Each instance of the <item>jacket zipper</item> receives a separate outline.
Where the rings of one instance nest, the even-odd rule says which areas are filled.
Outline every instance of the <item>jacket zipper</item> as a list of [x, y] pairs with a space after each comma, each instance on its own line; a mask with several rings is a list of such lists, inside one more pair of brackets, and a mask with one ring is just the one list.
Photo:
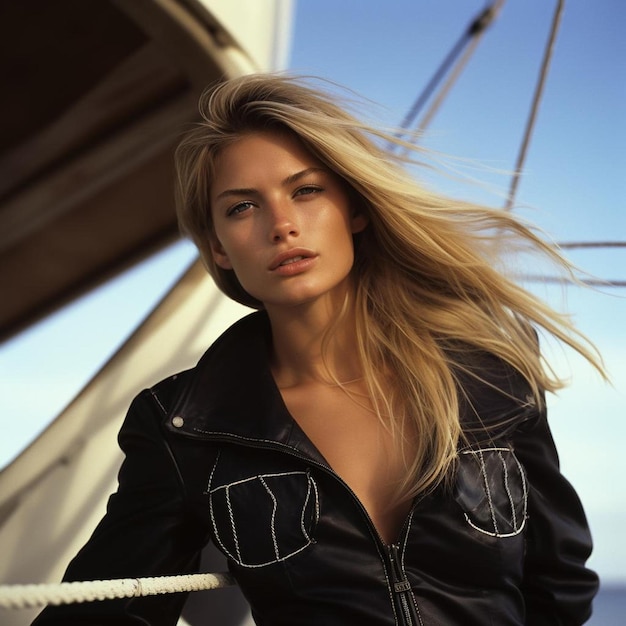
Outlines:
[[399, 548], [397, 544], [392, 544], [387, 546], [389, 559], [391, 567], [392, 581], [394, 597], [397, 603], [397, 611], [402, 620], [401, 623], [407, 626], [424, 626], [417, 609], [411, 586], [402, 567]]
[[[224, 434], [216, 435], [206, 432], [207, 437], [202, 438], [230, 443], [235, 443], [261, 449], [274, 450], [282, 452], [316, 467], [340, 482], [351, 495], [359, 507], [373, 535], [379, 543], [379, 552], [385, 566], [390, 573], [391, 585], [390, 589], [399, 626], [424, 626], [417, 610], [417, 605], [413, 595], [411, 586], [402, 568], [402, 564], [400, 559], [398, 545], [394, 544], [389, 545], [382, 539], [369, 514], [357, 496], [347, 483], [329, 467], [297, 452], [292, 448], [279, 444], [270, 444], [253, 440], [242, 440], [236, 437], [230, 437]], [[402, 537], [408, 533], [409, 527], [408, 521], [411, 516], [412, 508], [403, 525], [400, 535]]]

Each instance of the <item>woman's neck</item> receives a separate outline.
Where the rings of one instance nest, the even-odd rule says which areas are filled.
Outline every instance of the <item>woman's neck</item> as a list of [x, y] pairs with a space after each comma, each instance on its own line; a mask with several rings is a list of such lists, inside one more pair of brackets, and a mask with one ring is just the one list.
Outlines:
[[[279, 388], [286, 388], [301, 384], [342, 382], [347, 384], [363, 376], [358, 355], [354, 312], [350, 309], [341, 313], [334, 307], [325, 306], [318, 302], [311, 306], [299, 306], [287, 310], [267, 308], [272, 328], [272, 341], [273, 347], [272, 370]], [[332, 327], [332, 334], [327, 338], [327, 332]]]

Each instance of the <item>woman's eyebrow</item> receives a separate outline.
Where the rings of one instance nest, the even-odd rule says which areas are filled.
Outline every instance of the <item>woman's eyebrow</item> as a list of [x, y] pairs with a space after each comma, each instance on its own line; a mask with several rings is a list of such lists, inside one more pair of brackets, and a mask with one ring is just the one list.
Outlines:
[[[281, 186], [288, 186], [294, 183], [312, 173], [328, 173], [328, 169], [321, 167], [310, 167], [290, 175], [281, 181]], [[228, 189], [221, 192], [214, 198], [218, 200], [225, 197], [236, 196], [241, 196], [258, 194], [258, 190], [251, 188], [231, 188], [233, 189]]]
[[216, 196], [215, 201], [225, 197], [232, 196], [253, 195], [259, 192], [252, 188], [234, 188], [232, 189], [228, 189], [221, 192]]
[[288, 176], [282, 181], [282, 186], [287, 186], [296, 182], [302, 178], [310, 174], [319, 172], [323, 173], [327, 173], [329, 171], [325, 168], [321, 167], [310, 167], [301, 171]]

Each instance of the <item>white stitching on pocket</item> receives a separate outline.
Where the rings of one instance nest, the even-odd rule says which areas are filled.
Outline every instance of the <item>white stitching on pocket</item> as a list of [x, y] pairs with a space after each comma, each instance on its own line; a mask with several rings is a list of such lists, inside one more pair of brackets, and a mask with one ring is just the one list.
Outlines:
[[238, 558], [241, 559], [239, 545], [232, 507], [230, 499], [230, 489], [227, 487], [225, 491], [226, 497], [226, 502], [228, 507], [229, 517], [234, 543]]
[[[311, 528], [315, 527], [319, 519], [319, 495], [317, 485], [314, 479], [308, 471], [296, 471], [260, 474], [212, 488], [212, 484], [219, 458], [219, 454], [210, 475], [207, 492], [208, 496], [210, 517], [216, 542], [225, 555], [242, 567], [253, 568], [263, 567], [286, 560], [302, 551], [315, 542], [306, 526], [306, 511], [310, 504], [313, 506], [313, 518]], [[231, 493], [234, 488], [257, 480], [267, 493], [272, 502], [271, 521], [268, 531], [271, 535], [274, 557], [259, 563], [246, 563], [246, 555], [241, 552], [238, 534], [245, 531], [240, 525], [256, 523], [254, 519], [237, 520], [231, 501]], [[281, 551], [281, 541], [276, 530], [276, 516], [279, 506], [279, 502], [276, 495], [268, 484], [267, 479], [288, 477], [301, 476], [306, 478], [307, 488], [300, 515], [300, 531], [302, 535], [303, 543], [295, 549], [286, 548]], [[220, 492], [224, 492], [232, 536], [232, 541], [235, 552], [228, 548], [224, 539], [220, 534], [220, 527], [215, 513], [214, 502], [214, 495]]]
[[[527, 515], [528, 493], [525, 473], [519, 461], [511, 449], [507, 447], [492, 447], [461, 451], [460, 454], [473, 457], [478, 464], [484, 492], [492, 525], [492, 530], [482, 527], [473, 521], [465, 509], [464, 516], [468, 524], [480, 533], [497, 538], [513, 537], [522, 532], [525, 527]], [[485, 458], [485, 453], [493, 453], [497, 455], [502, 473], [502, 481], [509, 505], [509, 525], [512, 532], [502, 532], [498, 523], [498, 515], [491, 490], [487, 465]], [[512, 492], [511, 478], [505, 454], [509, 454], [519, 472], [521, 495], [521, 514], [518, 515], [514, 496]], [[467, 472], [467, 466], [462, 469]], [[505, 511], [499, 511], [503, 515]]]
[[271, 532], [274, 549], [277, 562], [280, 560], [280, 556], [276, 534], [275, 523], [276, 514], [277, 506], [277, 502], [276, 498], [268, 486], [266, 482], [262, 476], [260, 476], [259, 479], [261, 483], [265, 488], [272, 500], [273, 506], [271, 521]]
[[305, 513], [312, 491], [314, 494], [314, 511], [315, 509], [314, 523], [315, 527], [319, 520], [320, 511], [319, 510], [319, 495], [317, 489], [317, 485], [308, 472], [307, 471], [308, 483], [308, 487], [305, 502], [301, 514], [301, 529], [303, 534], [309, 542], [313, 543], [315, 541], [310, 537], [306, 528], [305, 519]]
[[[483, 483], [488, 503], [493, 526], [496, 536], [498, 536], [498, 528], [496, 516], [491, 494], [484, 458], [484, 450], [482, 449], [477, 450], [480, 461], [481, 475], [483, 479]], [[466, 519], [470, 522], [469, 518], [466, 513]]]

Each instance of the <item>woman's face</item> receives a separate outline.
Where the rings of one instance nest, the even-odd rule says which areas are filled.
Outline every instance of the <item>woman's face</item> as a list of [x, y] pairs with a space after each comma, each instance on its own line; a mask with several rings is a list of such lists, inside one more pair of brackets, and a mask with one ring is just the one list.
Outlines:
[[287, 133], [265, 131], [246, 134], [225, 148], [217, 158], [210, 198], [214, 235], [211, 245], [214, 259], [219, 267], [234, 271], [244, 289], [264, 304], [268, 311], [277, 306], [294, 306], [345, 292], [354, 259], [353, 235], [367, 226], [367, 218], [361, 214], [354, 214], [343, 183], [336, 175], [309, 153], [295, 137]]

